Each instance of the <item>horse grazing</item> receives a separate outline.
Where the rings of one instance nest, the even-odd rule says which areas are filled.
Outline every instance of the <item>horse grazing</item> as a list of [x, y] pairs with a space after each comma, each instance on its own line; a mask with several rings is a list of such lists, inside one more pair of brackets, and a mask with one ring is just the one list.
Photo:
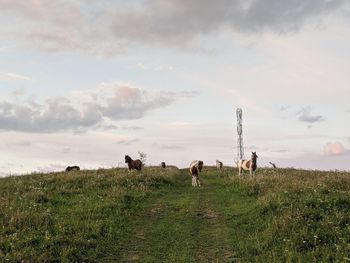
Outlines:
[[271, 164], [274, 169], [277, 169], [277, 167], [275, 163], [269, 162], [269, 164]]
[[142, 167], [142, 163], [139, 159], [135, 160], [133, 160], [130, 156], [126, 155], [125, 156], [125, 163], [129, 164], [128, 165], [128, 167], [129, 171], [133, 169], [135, 169], [139, 171], [141, 171]]
[[192, 186], [196, 187], [200, 187], [201, 185], [199, 179], [199, 173], [201, 172], [203, 165], [203, 161], [197, 160], [193, 161], [192, 161], [189, 168], [191, 176], [192, 176]]
[[78, 166], [68, 166], [65, 170], [66, 172], [73, 171], [79, 171], [80, 169], [80, 167]]
[[223, 167], [223, 163], [221, 161], [217, 160], [216, 161], [216, 165], [217, 169], [222, 169]]
[[162, 168], [166, 168], [166, 163], [165, 162], [161, 162], [161, 166]]
[[257, 161], [258, 155], [257, 157], [256, 152], [252, 152], [251, 160], [240, 160], [238, 163], [238, 165], [239, 175], [243, 175], [243, 170], [248, 170], [250, 171], [250, 175], [252, 176], [254, 175], [255, 177], [255, 171], [257, 168]]

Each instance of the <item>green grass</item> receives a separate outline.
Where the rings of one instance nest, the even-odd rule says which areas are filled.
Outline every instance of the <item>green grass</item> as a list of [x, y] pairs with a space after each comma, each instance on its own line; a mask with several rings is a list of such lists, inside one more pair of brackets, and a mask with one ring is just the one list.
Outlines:
[[350, 261], [350, 174], [345, 172], [325, 172], [288, 169], [259, 169], [256, 178], [238, 177], [235, 169], [218, 170], [207, 166], [200, 177], [203, 188], [193, 188], [187, 170], [152, 168], [146, 168], [140, 173], [119, 169], [43, 174], [0, 179], [0, 262], [96, 262], [345, 262]]

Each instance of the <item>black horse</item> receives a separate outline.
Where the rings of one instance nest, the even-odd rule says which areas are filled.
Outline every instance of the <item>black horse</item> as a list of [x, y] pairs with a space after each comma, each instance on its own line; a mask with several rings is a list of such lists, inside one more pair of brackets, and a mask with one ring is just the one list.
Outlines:
[[68, 166], [65, 170], [66, 172], [73, 171], [79, 171], [80, 169], [80, 167], [78, 166]]
[[136, 170], [141, 171], [142, 167], [142, 163], [139, 159], [135, 160], [133, 160], [130, 156], [126, 155], [125, 156], [125, 163], [129, 164], [128, 165], [129, 170], [136, 169]]

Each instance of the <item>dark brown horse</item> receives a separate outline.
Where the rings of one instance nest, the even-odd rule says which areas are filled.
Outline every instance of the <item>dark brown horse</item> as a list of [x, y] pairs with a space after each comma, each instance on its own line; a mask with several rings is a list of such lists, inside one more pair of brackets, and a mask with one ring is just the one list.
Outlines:
[[72, 171], [79, 171], [80, 169], [80, 167], [78, 166], [68, 166], [65, 171], [67, 172]]
[[126, 155], [125, 156], [125, 163], [129, 164], [128, 165], [129, 170], [136, 169], [136, 170], [141, 171], [142, 167], [142, 163], [139, 159], [135, 160], [133, 160], [130, 156]]

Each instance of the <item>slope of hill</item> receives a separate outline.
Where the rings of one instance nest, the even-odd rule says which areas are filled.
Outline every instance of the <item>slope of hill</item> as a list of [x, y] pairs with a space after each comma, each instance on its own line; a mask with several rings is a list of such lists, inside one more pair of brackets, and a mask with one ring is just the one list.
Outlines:
[[240, 262], [337, 261], [342, 262], [350, 259], [350, 174], [345, 172], [324, 172], [287, 169], [259, 169], [256, 178], [238, 177], [235, 169], [218, 170], [207, 166], [201, 175], [202, 188], [192, 188], [188, 170], [147, 168], [140, 173], [119, 169], [43, 174], [0, 179], [0, 262], [93, 262]]

